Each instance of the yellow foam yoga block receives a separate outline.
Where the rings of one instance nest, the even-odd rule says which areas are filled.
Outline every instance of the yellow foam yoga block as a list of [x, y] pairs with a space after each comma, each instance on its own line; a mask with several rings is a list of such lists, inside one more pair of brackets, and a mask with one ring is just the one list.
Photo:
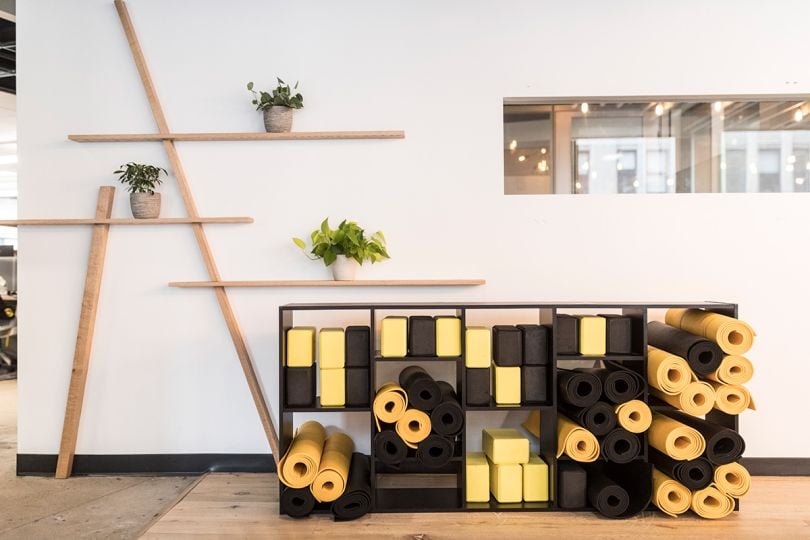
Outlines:
[[286, 366], [291, 367], [312, 367], [315, 355], [315, 327], [294, 327], [287, 330], [286, 351]]
[[502, 464], [507, 463], [518, 464], [527, 463], [529, 460], [529, 440], [517, 430], [513, 428], [486, 428], [482, 430], [482, 447], [484, 452], [491, 462], [497, 464]]
[[443, 316], [435, 317], [436, 331], [436, 354], [440, 357], [456, 357], [461, 355], [461, 320], [457, 317]]
[[320, 404], [323, 406], [345, 406], [345, 369], [320, 369]]
[[345, 368], [345, 337], [343, 328], [322, 328], [319, 333], [319, 367], [323, 369]]
[[407, 356], [407, 317], [385, 317], [381, 323], [381, 357], [403, 357]]
[[467, 327], [465, 337], [465, 366], [468, 368], [486, 368], [491, 366], [491, 332], [489, 328], [485, 327]]
[[489, 461], [490, 491], [497, 501], [501, 503], [513, 503], [522, 501], [523, 493], [523, 488], [522, 484], [523, 476], [523, 469], [521, 464], [513, 463], [506, 463], [496, 464]]
[[489, 464], [485, 455], [479, 452], [468, 453], [466, 457], [466, 502], [488, 502], [490, 498], [489, 469]]
[[493, 377], [494, 399], [497, 404], [520, 404], [521, 396], [521, 368], [517, 366], [511, 367], [502, 367], [494, 365], [492, 371]]
[[522, 464], [523, 470], [523, 501], [536, 502], [548, 501], [549, 497], [548, 490], [549, 479], [548, 472], [548, 465], [538, 455], [531, 454], [528, 463]]
[[579, 351], [581, 355], [602, 355], [606, 354], [606, 318], [598, 316], [581, 316], [579, 319]]

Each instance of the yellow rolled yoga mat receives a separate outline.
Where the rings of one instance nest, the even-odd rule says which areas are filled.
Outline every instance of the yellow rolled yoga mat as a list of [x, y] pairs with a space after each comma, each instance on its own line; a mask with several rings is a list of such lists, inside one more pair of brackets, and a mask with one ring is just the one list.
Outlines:
[[737, 498], [745, 496], [751, 488], [751, 477], [747, 469], [738, 463], [728, 463], [730, 464], [721, 465], [716, 468], [714, 472], [714, 482], [718, 489], [731, 496]]
[[373, 404], [373, 412], [375, 416], [375, 420], [378, 432], [382, 429], [381, 423], [396, 423], [406, 411], [408, 403], [407, 393], [403, 388], [394, 382], [386, 382], [377, 392]]
[[728, 385], [709, 381], [714, 389], [717, 396], [713, 407], [727, 414], [737, 415], [749, 408], [755, 411], [755, 406], [748, 390], [744, 386], [736, 385]]
[[666, 323], [670, 325], [711, 340], [718, 344], [725, 353], [731, 355], [738, 355], [745, 354], [753, 344], [755, 333], [747, 323], [727, 316], [697, 309], [669, 309], [665, 316]]
[[648, 405], [642, 401], [638, 400], [632, 400], [615, 406], [615, 411], [618, 424], [626, 430], [632, 433], [641, 433], [649, 429], [652, 421], [652, 414]]
[[527, 431], [539, 439], [540, 435], [540, 414], [539, 410], [532, 410], [529, 415], [526, 421], [523, 422], [522, 425]]
[[729, 515], [733, 512], [735, 504], [733, 499], [728, 495], [719, 490], [714, 484], [703, 489], [694, 491], [692, 497], [691, 509], [701, 517], [709, 519], [717, 519], [725, 517]]
[[316, 477], [321, 460], [326, 436], [325, 430], [321, 424], [315, 421], [307, 421], [300, 426], [289, 449], [281, 459], [278, 466], [279, 480], [290, 488], [301, 488], [309, 486]]
[[352, 453], [354, 449], [354, 442], [347, 434], [337, 432], [328, 437], [325, 442], [322, 457], [319, 465], [317, 474], [310, 487], [311, 492], [319, 502], [330, 502], [335, 500], [343, 494], [348, 478]]
[[395, 428], [397, 433], [407, 446], [416, 450], [418, 443], [424, 440], [431, 433], [431, 424], [430, 417], [423, 411], [416, 409], [407, 409], [397, 421]]
[[685, 359], [671, 354], [655, 347], [648, 346], [647, 380], [650, 386], [668, 395], [674, 395], [679, 393], [693, 380], [694, 376]]
[[654, 448], [676, 460], [690, 460], [695, 459], [702, 455], [706, 448], [705, 438], [696, 430], [682, 423], [661, 414], [654, 413], [652, 423], [648, 435], [649, 444]]
[[750, 381], [754, 373], [754, 369], [752, 363], [746, 357], [738, 355], [726, 355], [717, 370], [705, 376], [706, 378], [720, 383], [740, 385], [744, 384]]
[[686, 386], [682, 392], [676, 395], [669, 395], [654, 388], [650, 390], [650, 394], [677, 408], [694, 416], [702, 416], [709, 412], [715, 405], [716, 396], [713, 387], [707, 382], [699, 381], [690, 383]]
[[653, 504], [667, 514], [674, 517], [687, 511], [691, 505], [692, 495], [691, 491], [682, 484], [671, 478], [657, 469], [653, 468], [652, 478], [653, 480], [653, 495], [652, 500]]
[[573, 460], [581, 462], [592, 462], [598, 460], [600, 453], [600, 447], [599, 442], [591, 432], [573, 422], [563, 415], [558, 415], [557, 428], [557, 459], [564, 453], [568, 455]]

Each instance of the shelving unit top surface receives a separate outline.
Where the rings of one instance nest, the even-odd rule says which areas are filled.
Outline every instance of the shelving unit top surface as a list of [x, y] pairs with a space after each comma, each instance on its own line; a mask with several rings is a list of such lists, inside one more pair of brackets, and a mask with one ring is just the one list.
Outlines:
[[573, 302], [569, 301], [553, 302], [548, 301], [528, 302], [510, 302], [387, 302], [365, 303], [290, 303], [280, 306], [282, 311], [305, 310], [372, 309], [382, 310], [387, 309], [531, 309], [614, 309], [629, 308], [646, 309], [683, 308], [732, 308], [737, 305], [732, 303], [713, 301], [685, 302]]

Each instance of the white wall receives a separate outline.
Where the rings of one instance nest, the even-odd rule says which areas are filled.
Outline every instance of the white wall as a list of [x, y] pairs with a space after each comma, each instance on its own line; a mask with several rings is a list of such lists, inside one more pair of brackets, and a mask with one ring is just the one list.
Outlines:
[[[805, 407], [810, 364], [801, 341], [807, 333], [807, 231], [810, 224], [810, 198], [799, 195], [503, 196], [501, 103], [504, 96], [808, 93], [806, 32], [799, 22], [810, 18], [810, 3], [799, 0], [647, 1], [444, 1], [184, 1], [132, 0], [130, 9], [173, 131], [260, 131], [260, 116], [249, 107], [246, 81], [269, 87], [275, 74], [302, 82], [306, 108], [295, 115], [295, 130], [405, 129], [406, 140], [251, 143], [180, 143], [180, 151], [202, 214], [255, 216], [254, 225], [214, 226], [206, 229], [223, 274], [228, 279], [324, 278], [325, 269], [304, 259], [288, 239], [314, 228], [324, 216], [349, 217], [386, 232], [394, 259], [367, 271], [366, 277], [486, 277], [488, 286], [464, 290], [232, 290], [231, 296], [271, 403], [276, 404], [277, 305], [287, 302], [397, 300], [723, 300], [741, 303], [741, 315], [759, 331], [751, 356], [759, 372], [750, 386], [760, 408], [742, 419], [749, 456], [810, 456], [810, 434], [789, 430]], [[78, 449], [79, 453], [265, 452], [268, 448], [212, 291], [168, 289], [166, 282], [207, 278], [189, 227], [117, 228], [112, 231]], [[66, 141], [67, 133], [156, 131], [114, 9], [110, 0], [29, 0], [20, 4], [19, 63], [20, 217], [92, 216], [98, 185], [112, 183], [116, 165], [131, 160], [169, 165], [159, 144], [79, 144]], [[38, 228], [20, 232], [21, 266], [19, 452], [57, 453], [90, 234], [83, 228]], [[178, 192], [171, 182], [164, 190], [166, 216], [183, 215]], [[114, 213], [128, 215], [126, 195], [119, 192]]]

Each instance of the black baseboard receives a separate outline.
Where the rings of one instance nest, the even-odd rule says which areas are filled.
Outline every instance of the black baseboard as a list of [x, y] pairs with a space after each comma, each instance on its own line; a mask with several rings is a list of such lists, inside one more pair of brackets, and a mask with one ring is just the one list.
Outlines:
[[[73, 475], [198, 475], [208, 472], [276, 472], [276, 467], [272, 455], [268, 454], [145, 454], [123, 455], [76, 455], [74, 460]], [[58, 456], [54, 454], [17, 454], [17, 476], [51, 476], [55, 474]]]
[[765, 458], [754, 457], [750, 458], [742, 458], [741, 462], [753, 476], [810, 476], [810, 458]]

